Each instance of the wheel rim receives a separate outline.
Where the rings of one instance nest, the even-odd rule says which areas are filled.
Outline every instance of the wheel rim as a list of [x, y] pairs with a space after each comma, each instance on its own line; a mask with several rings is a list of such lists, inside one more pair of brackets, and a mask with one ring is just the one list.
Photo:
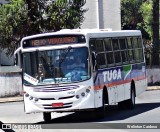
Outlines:
[[104, 113], [106, 109], [105, 106], [105, 100], [103, 95], [103, 109]]

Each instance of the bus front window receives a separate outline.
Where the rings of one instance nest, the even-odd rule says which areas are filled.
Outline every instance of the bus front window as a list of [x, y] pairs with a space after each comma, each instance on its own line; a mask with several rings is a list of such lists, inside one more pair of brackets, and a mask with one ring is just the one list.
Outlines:
[[84, 81], [90, 78], [90, 68], [88, 56], [88, 51], [87, 47], [75, 48], [68, 47], [67, 49], [63, 49], [53, 50], [42, 51], [28, 52], [23, 54], [23, 74], [24, 84], [29, 85], [40, 85], [51, 84], [66, 83], [70, 83], [75, 82]]

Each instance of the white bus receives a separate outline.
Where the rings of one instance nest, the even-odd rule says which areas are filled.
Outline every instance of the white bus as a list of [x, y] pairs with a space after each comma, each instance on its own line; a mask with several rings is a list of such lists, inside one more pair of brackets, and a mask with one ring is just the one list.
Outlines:
[[115, 31], [95, 29], [67, 29], [56, 32], [40, 34], [22, 38], [21, 45], [15, 52], [15, 56], [17, 56], [18, 65], [22, 68], [23, 73], [22, 75], [23, 79], [24, 101], [24, 109], [26, 113], [38, 112], [42, 112], [45, 121], [51, 121], [51, 112], [83, 111], [88, 110], [93, 110], [97, 111], [99, 115], [104, 116], [105, 114], [105, 105], [118, 104], [119, 108], [124, 108], [133, 109], [135, 105], [135, 98], [147, 88], [146, 71], [144, 53], [144, 48], [142, 42], [142, 36], [140, 31], [129, 31]]

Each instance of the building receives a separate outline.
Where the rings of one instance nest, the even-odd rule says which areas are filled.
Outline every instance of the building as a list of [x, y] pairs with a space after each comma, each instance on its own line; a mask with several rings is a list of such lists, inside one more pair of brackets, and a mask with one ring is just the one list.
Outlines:
[[90, 28], [88, 29], [96, 28], [100, 29], [107, 28], [111, 28], [113, 30], [121, 30], [121, 13], [120, 4], [120, 0], [86, 0], [86, 4], [85, 4], [84, 8], [87, 8], [88, 10], [85, 14], [85, 19], [81, 27], [82, 28]]

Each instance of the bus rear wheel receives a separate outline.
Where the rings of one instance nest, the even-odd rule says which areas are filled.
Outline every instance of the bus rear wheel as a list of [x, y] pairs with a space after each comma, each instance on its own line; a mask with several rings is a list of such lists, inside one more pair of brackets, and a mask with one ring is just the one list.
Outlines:
[[126, 100], [126, 105], [128, 109], [134, 109], [135, 105], [135, 91], [132, 87], [131, 91], [131, 95], [130, 99]]
[[45, 122], [50, 122], [51, 120], [51, 113], [49, 112], [43, 112], [43, 118]]

